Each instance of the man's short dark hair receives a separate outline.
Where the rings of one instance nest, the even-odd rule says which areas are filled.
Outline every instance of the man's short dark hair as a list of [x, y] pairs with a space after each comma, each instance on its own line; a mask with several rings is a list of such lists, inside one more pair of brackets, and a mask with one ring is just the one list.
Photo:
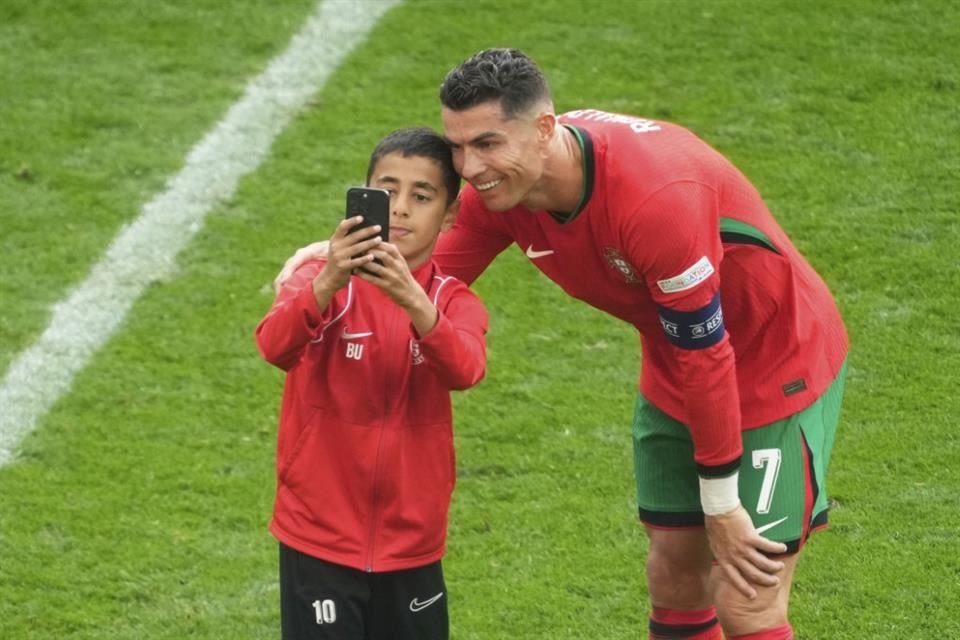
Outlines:
[[491, 48], [479, 52], [463, 62], [449, 72], [441, 85], [440, 96], [442, 105], [454, 111], [462, 111], [490, 101], [501, 100], [501, 107], [506, 118], [514, 118], [542, 100], [552, 101], [548, 84], [541, 70], [533, 60], [517, 49]]
[[440, 169], [447, 195], [448, 206], [458, 197], [460, 186], [460, 177], [457, 173], [453, 164], [451, 147], [448, 141], [430, 128], [422, 127], [397, 129], [380, 141], [371, 154], [368, 166], [366, 178], [368, 185], [377, 164], [383, 157], [392, 153], [399, 153], [404, 157], [423, 157], [434, 161]]

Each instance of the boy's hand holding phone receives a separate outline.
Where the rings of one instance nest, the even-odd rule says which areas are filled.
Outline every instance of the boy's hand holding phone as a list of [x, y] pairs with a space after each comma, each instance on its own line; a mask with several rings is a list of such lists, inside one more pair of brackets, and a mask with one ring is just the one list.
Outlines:
[[369, 253], [371, 249], [388, 240], [390, 217], [389, 193], [383, 189], [364, 187], [352, 187], [347, 190], [346, 199], [345, 219], [339, 224], [330, 240], [328, 251], [328, 261], [323, 272], [317, 278], [322, 280], [321, 284], [335, 291], [346, 286], [352, 273], [365, 271], [363, 266], [377, 259]]
[[314, 280], [313, 287], [318, 305], [324, 309], [337, 291], [347, 285], [353, 273], [379, 287], [396, 303], [408, 312], [414, 325], [423, 336], [436, 324], [437, 311], [412, 275], [405, 259], [396, 247], [388, 242], [390, 218], [389, 194], [386, 190], [364, 187], [352, 187], [347, 192], [346, 217], [337, 227], [328, 244], [326, 265]]
[[330, 295], [347, 285], [353, 271], [373, 261], [375, 257], [368, 252], [382, 242], [377, 226], [363, 228], [350, 233], [362, 220], [358, 215], [344, 220], [338, 225], [329, 241], [327, 255], [327, 263], [314, 281], [314, 289], [318, 296], [318, 304], [320, 301], [318, 289], [329, 290]]

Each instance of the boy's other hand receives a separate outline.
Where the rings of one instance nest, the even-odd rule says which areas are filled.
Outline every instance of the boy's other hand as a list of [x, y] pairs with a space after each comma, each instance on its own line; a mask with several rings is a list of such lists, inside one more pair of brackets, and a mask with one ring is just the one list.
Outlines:
[[[383, 242], [380, 246], [370, 252], [371, 264], [367, 265], [363, 271], [358, 271], [357, 275], [380, 288], [398, 305], [405, 308], [411, 306], [423, 291], [412, 275], [406, 261], [394, 244]], [[379, 259], [382, 264], [373, 263], [373, 258]]]
[[438, 312], [421, 286], [412, 275], [406, 260], [395, 245], [390, 243], [384, 243], [371, 251], [371, 255], [380, 260], [382, 264], [372, 262], [365, 267], [364, 271], [358, 271], [359, 277], [379, 287], [398, 305], [407, 311], [415, 328], [420, 336], [426, 335], [437, 322]]

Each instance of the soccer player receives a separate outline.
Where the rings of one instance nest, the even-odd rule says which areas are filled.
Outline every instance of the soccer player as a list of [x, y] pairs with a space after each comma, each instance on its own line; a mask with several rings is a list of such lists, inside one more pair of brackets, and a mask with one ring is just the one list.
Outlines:
[[[635, 326], [641, 336], [643, 360], [633, 426], [634, 455], [640, 517], [650, 540], [646, 571], [651, 602], [650, 637], [707, 640], [728, 639], [779, 640], [793, 638], [787, 605], [798, 554], [811, 531], [827, 523], [826, 473], [842, 398], [848, 341], [842, 319], [826, 285], [778, 226], [755, 188], [728, 160], [687, 130], [671, 123], [583, 108], [556, 116], [547, 82], [537, 64], [514, 48], [480, 51], [449, 72], [441, 86], [442, 120], [458, 172], [466, 180], [457, 225], [442, 237], [434, 257], [445, 270], [471, 283], [501, 251], [516, 243], [534, 265], [571, 295]], [[298, 252], [277, 279], [285, 279], [292, 265], [324, 248], [315, 244]]]
[[450, 148], [442, 137], [428, 129], [403, 129], [386, 136], [372, 152], [366, 183], [390, 192], [390, 243], [381, 242], [376, 227], [349, 232], [362, 218], [354, 217], [341, 221], [330, 239], [327, 258], [303, 263], [281, 287], [271, 308], [256, 330], [256, 341], [264, 359], [287, 372], [280, 417], [277, 453], [277, 490], [270, 530], [280, 542], [281, 636], [286, 640], [445, 640], [449, 637], [448, 612], [441, 560], [445, 550], [448, 512], [455, 479], [450, 391], [473, 387], [484, 375], [486, 362], [485, 335], [489, 321], [483, 305], [464, 283], [442, 273], [430, 258], [439, 233], [454, 223], [460, 181], [452, 166]]

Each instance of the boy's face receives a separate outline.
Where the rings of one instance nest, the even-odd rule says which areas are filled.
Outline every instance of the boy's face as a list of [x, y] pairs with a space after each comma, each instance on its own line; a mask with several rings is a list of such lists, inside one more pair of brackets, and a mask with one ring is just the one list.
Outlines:
[[372, 172], [368, 186], [386, 189], [390, 194], [390, 243], [394, 244], [406, 260], [410, 269], [415, 269], [429, 260], [439, 233], [452, 227], [456, 209], [456, 203], [447, 206], [447, 194], [441, 170], [434, 159], [421, 156], [404, 156], [397, 152], [384, 155], [376, 164]]

